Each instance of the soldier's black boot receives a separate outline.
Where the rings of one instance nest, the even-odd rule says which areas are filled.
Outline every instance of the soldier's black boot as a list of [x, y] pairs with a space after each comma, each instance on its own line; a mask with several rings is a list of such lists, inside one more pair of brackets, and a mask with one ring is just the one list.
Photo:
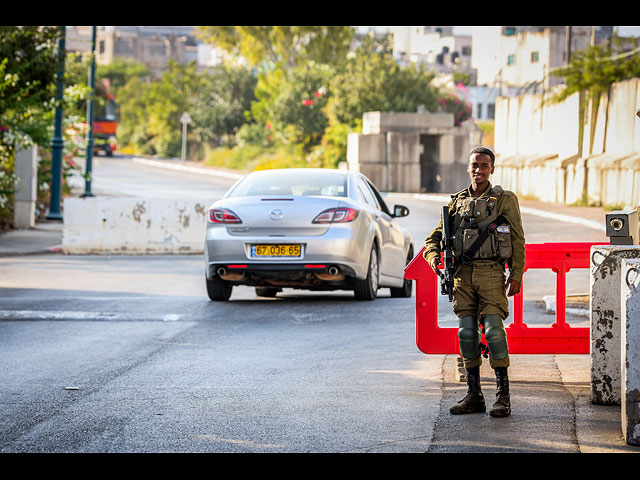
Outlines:
[[483, 394], [482, 393], [480, 383], [480, 367], [474, 367], [466, 369], [466, 373], [468, 389], [466, 396], [454, 406], [450, 408], [450, 414], [468, 414], [485, 412], [486, 408]]
[[499, 367], [494, 369], [496, 376], [497, 389], [496, 394], [496, 400], [490, 412], [491, 417], [506, 417], [510, 415], [511, 411], [509, 388], [509, 383], [507, 371], [507, 367]]

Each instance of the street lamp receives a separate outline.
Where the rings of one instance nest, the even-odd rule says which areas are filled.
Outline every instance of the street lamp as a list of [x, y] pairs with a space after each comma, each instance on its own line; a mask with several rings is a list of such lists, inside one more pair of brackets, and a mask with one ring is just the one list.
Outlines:
[[87, 137], [85, 175], [85, 191], [80, 197], [92, 197], [94, 196], [91, 190], [91, 177], [92, 169], [93, 147], [93, 135], [94, 113], [95, 78], [95, 72], [96, 68], [95, 59], [96, 26], [92, 26], [91, 55], [91, 63], [89, 77], [90, 94], [87, 105], [87, 124], [88, 128]]
[[60, 69], [57, 75], [57, 91], [56, 96], [58, 103], [55, 113], [54, 122], [54, 135], [51, 142], [52, 156], [50, 199], [49, 212], [45, 218], [51, 220], [62, 220], [63, 218], [60, 210], [62, 171], [62, 154], [64, 143], [62, 136], [62, 124], [63, 116], [62, 105], [64, 86], [65, 54], [65, 46], [66, 26], [61, 26], [61, 37], [58, 43], [58, 54], [60, 65]]

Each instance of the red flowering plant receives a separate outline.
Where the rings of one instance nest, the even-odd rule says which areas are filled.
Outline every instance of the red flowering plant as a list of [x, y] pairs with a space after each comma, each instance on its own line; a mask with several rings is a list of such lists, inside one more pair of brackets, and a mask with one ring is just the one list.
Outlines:
[[471, 106], [463, 99], [462, 99], [457, 95], [453, 93], [445, 93], [439, 100], [440, 110], [454, 115], [454, 122], [455, 126], [459, 126], [465, 121], [471, 117]]

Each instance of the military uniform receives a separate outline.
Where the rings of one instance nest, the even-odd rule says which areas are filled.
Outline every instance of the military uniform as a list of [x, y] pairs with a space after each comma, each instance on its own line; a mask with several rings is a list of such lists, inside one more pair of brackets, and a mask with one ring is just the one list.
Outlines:
[[[524, 270], [525, 242], [518, 200], [514, 193], [490, 184], [480, 197], [473, 197], [471, 186], [453, 195], [448, 205], [450, 226], [454, 236], [454, 264], [456, 271], [454, 278], [453, 305], [454, 312], [459, 319], [459, 341], [461, 354], [467, 369], [478, 367], [482, 362], [480, 346], [480, 327], [483, 326], [489, 352], [491, 368], [509, 367], [508, 346], [503, 321], [509, 315], [508, 302], [505, 290], [505, 263], [509, 270], [510, 279], [521, 283]], [[441, 255], [442, 219], [437, 227], [425, 240], [424, 258], [430, 263], [433, 258]], [[489, 228], [490, 232], [483, 243], [475, 241], [483, 230]]]

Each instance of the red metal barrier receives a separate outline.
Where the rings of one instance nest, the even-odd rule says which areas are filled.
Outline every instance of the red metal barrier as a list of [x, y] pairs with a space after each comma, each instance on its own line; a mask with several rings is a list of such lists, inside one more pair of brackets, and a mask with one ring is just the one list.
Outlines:
[[[590, 247], [604, 243], [544, 243], [544, 244], [525, 244], [525, 272], [532, 268], [550, 269], [556, 273], [556, 322], [549, 327], [528, 327], [523, 320], [523, 294], [526, 277], [525, 273], [520, 293], [513, 297], [513, 322], [506, 327], [510, 354], [588, 354], [590, 350], [590, 327], [571, 327], [566, 321], [566, 273], [573, 268], [590, 268]], [[439, 279], [422, 256], [424, 247], [405, 268], [405, 279], [416, 280], [416, 340], [418, 348], [425, 354], [459, 354], [457, 327], [444, 328], [438, 327], [438, 297], [440, 293], [440, 284]]]

